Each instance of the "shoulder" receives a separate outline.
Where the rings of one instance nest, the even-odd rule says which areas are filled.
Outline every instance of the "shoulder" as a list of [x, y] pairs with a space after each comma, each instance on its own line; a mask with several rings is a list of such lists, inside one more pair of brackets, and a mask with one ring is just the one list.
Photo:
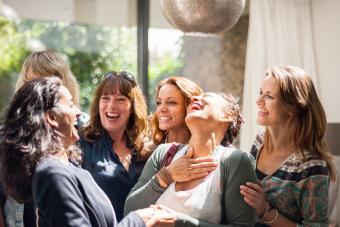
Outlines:
[[72, 179], [74, 174], [73, 175], [74, 169], [69, 166], [53, 158], [44, 158], [37, 166], [34, 173], [33, 177], [33, 181], [38, 182], [44, 182], [47, 178], [49, 182], [53, 182], [53, 181], [61, 178], [65, 178]]
[[164, 157], [164, 156], [170, 148], [171, 146], [175, 144], [176, 143], [164, 143], [166, 144], [161, 144], [157, 146], [152, 155], [156, 156], [157, 157]]
[[256, 159], [258, 153], [260, 149], [263, 144], [264, 140], [264, 131], [260, 131], [262, 132], [259, 132], [256, 136], [255, 140], [251, 148], [250, 152], [250, 156], [255, 159]]
[[223, 153], [221, 159], [221, 164], [224, 169], [228, 168], [228, 169], [232, 168], [235, 169], [239, 167], [237, 166], [243, 166], [248, 165], [252, 166], [251, 163], [250, 158], [249, 160], [248, 154], [238, 149], [231, 147], [223, 147], [220, 149], [223, 149]]
[[329, 176], [329, 172], [326, 161], [322, 160], [317, 154], [311, 152], [305, 151], [302, 156], [298, 154], [294, 154], [282, 167], [281, 169], [285, 174], [281, 176], [286, 176], [287, 179], [290, 178], [297, 182], [300, 181], [313, 177], [319, 177], [324, 178], [324, 177], [328, 178]]

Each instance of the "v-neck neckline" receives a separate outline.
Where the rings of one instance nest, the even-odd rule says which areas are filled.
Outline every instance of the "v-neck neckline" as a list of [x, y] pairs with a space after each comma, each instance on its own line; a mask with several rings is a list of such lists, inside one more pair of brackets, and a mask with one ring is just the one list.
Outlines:
[[294, 152], [291, 154], [279, 164], [277, 168], [269, 174], [268, 174], [263, 171], [259, 169], [258, 168], [258, 163], [261, 152], [262, 153], [264, 145], [262, 144], [258, 150], [258, 151], [256, 155], [256, 159], [255, 168], [259, 170], [260, 172], [265, 174], [266, 176], [260, 181], [264, 182], [265, 181], [276, 174], [282, 167], [282, 166], [290, 160], [295, 154]]

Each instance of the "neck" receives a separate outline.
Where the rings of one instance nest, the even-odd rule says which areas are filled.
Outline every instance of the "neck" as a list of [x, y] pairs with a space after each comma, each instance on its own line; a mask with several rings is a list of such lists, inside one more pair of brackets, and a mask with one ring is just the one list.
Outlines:
[[189, 140], [190, 136], [190, 132], [186, 127], [178, 130], [169, 130], [167, 136], [167, 141], [165, 142], [170, 143], [175, 142], [183, 144], [187, 144]]
[[70, 164], [69, 163], [68, 157], [66, 152], [62, 152], [55, 154], [51, 155], [52, 157], [57, 159], [62, 162], [66, 164]]
[[113, 142], [113, 145], [115, 148], [119, 146], [120, 144], [125, 143], [126, 143], [126, 139], [124, 135], [125, 135], [124, 132], [126, 130], [121, 130], [121, 131], [116, 133], [112, 132], [109, 133], [109, 135]]
[[280, 127], [268, 127], [268, 130], [271, 138], [272, 150], [276, 152], [283, 153], [292, 153], [292, 152], [294, 149], [294, 147], [290, 141], [288, 141], [290, 131], [289, 128], [288, 124], [284, 125], [286, 126]]
[[192, 135], [189, 141], [189, 146], [191, 146], [194, 150], [194, 158], [211, 156], [211, 154], [217, 146], [219, 146], [223, 138], [223, 135], [222, 137], [217, 133], [212, 131], [210, 132], [199, 130], [196, 131], [191, 129]]

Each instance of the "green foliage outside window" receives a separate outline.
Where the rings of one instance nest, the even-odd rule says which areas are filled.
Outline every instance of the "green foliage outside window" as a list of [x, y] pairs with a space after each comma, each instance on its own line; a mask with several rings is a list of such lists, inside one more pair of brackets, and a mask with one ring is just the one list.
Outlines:
[[[80, 86], [80, 103], [83, 111], [87, 111], [97, 84], [100, 80], [102, 74], [110, 70], [115, 70], [117, 71], [126, 70], [136, 75], [137, 69], [137, 33], [136, 28], [119, 27], [73, 24], [68, 22], [52, 21], [45, 22], [28, 20], [10, 21], [0, 17], [0, 115], [2, 115], [5, 107], [13, 94], [15, 82], [24, 60], [32, 51], [37, 51], [36, 47], [53, 50], [62, 54], [68, 62]], [[182, 65], [181, 61], [168, 56], [165, 56], [157, 60], [155, 64], [151, 66], [149, 71], [150, 85], [149, 97], [151, 97], [150, 104], [154, 110], [154, 105], [155, 87], [160, 80], [167, 76], [175, 74]]]

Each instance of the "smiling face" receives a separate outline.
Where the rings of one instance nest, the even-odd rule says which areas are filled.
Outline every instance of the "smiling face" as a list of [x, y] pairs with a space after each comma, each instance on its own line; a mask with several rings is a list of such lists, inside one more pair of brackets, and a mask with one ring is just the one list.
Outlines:
[[212, 124], [214, 124], [218, 122], [221, 122], [225, 115], [225, 111], [224, 109], [226, 106], [226, 101], [222, 96], [212, 92], [208, 92], [198, 96], [193, 96], [191, 100], [191, 104], [189, 105], [187, 109], [187, 113], [188, 113], [185, 119], [185, 120], [188, 125], [188, 127], [190, 123], [196, 119], [203, 120], [205, 125]]
[[115, 89], [117, 90], [112, 94], [104, 94], [100, 97], [99, 104], [99, 112], [101, 123], [103, 127], [109, 134], [114, 133], [119, 133], [125, 130], [129, 120], [132, 110], [132, 103], [130, 99], [120, 93], [119, 89]]
[[56, 130], [63, 135], [63, 137], [64, 143], [66, 147], [75, 143], [79, 138], [78, 133], [76, 128], [75, 128], [77, 120], [77, 117], [80, 116], [80, 112], [77, 107], [76, 108], [72, 100], [72, 97], [69, 91], [66, 87], [62, 86], [60, 88], [61, 97], [57, 103], [55, 109], [55, 120], [57, 124], [56, 125]]
[[290, 115], [286, 109], [285, 109], [283, 104], [280, 99], [280, 94], [278, 81], [274, 77], [269, 75], [265, 77], [262, 86], [260, 90], [258, 99], [256, 103], [259, 109], [257, 117], [257, 124], [264, 126], [274, 126], [282, 124], [286, 122], [290, 117]]
[[175, 85], [169, 84], [164, 84], [160, 89], [157, 98], [157, 104], [156, 113], [158, 120], [159, 128], [164, 131], [174, 130], [186, 128], [185, 121], [186, 111], [185, 98], [180, 91]]

